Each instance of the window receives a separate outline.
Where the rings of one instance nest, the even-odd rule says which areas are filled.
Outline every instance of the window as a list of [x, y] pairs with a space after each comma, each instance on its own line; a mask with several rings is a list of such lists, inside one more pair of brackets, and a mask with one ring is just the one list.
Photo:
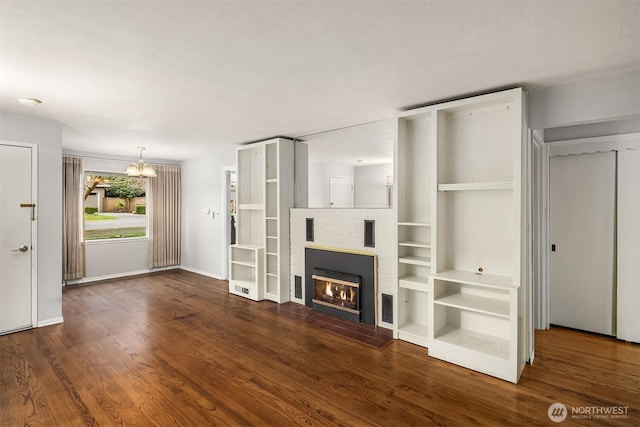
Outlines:
[[147, 189], [147, 182], [146, 178], [129, 177], [122, 174], [91, 172], [85, 172], [84, 177], [83, 205], [84, 209], [84, 236], [86, 241], [147, 237], [146, 195]]

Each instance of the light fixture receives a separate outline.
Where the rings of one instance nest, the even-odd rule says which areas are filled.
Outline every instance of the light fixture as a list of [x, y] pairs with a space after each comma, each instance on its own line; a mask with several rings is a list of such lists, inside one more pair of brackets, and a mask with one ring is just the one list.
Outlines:
[[127, 176], [138, 177], [156, 177], [157, 175], [154, 169], [149, 165], [145, 165], [142, 158], [142, 151], [146, 149], [143, 147], [136, 147], [140, 152], [138, 164], [130, 164], [127, 168], [125, 172]]
[[42, 103], [42, 101], [38, 99], [32, 98], [19, 98], [18, 101], [19, 102], [22, 104], [32, 106], [36, 106]]
[[392, 207], [392, 199], [393, 179], [393, 175], [387, 175], [386, 178], [386, 185], [387, 191], [388, 207]]

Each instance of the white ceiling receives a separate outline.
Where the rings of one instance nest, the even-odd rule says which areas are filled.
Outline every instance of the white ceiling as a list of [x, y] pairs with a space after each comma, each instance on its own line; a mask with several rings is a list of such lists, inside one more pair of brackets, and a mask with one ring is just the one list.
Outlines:
[[[639, 1], [448, 1], [331, 1], [129, 2], [0, 1], [0, 6], [0, 111], [54, 119], [64, 123], [64, 149], [88, 152], [136, 156], [136, 146], [147, 146], [147, 157], [182, 160], [213, 152], [218, 144], [236, 144], [281, 135], [294, 137], [391, 117], [398, 111], [416, 105], [517, 84], [532, 89], [589, 78], [617, 74], [640, 68]], [[17, 97], [38, 97], [44, 103], [36, 108], [17, 104]]]

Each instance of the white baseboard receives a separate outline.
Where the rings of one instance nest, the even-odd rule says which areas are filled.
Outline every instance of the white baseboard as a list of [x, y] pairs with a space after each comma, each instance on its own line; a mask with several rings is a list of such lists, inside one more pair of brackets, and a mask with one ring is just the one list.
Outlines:
[[161, 271], [172, 270], [180, 268], [179, 266], [169, 266], [171, 267], [166, 267], [150, 269], [119, 273], [101, 276], [91, 277], [86, 277], [81, 279], [69, 281], [68, 280], [67, 285], [71, 285], [87, 283], [98, 281], [120, 278], [138, 275]]
[[184, 266], [180, 266], [179, 268], [183, 270], [198, 274], [216, 279], [221, 280], [226, 280], [221, 277], [221, 276], [207, 272], [199, 270]]
[[43, 327], [58, 324], [63, 323], [63, 317], [55, 317], [57, 318], [45, 319], [47, 320], [38, 321], [37, 326], [38, 327]]

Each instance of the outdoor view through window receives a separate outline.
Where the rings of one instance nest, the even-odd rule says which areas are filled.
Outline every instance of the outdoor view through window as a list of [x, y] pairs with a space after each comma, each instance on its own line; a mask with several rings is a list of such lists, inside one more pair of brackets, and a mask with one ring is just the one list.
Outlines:
[[146, 199], [147, 182], [146, 178], [129, 177], [122, 174], [91, 172], [86, 172], [84, 176], [84, 236], [86, 241], [104, 239], [138, 238], [147, 236]]

